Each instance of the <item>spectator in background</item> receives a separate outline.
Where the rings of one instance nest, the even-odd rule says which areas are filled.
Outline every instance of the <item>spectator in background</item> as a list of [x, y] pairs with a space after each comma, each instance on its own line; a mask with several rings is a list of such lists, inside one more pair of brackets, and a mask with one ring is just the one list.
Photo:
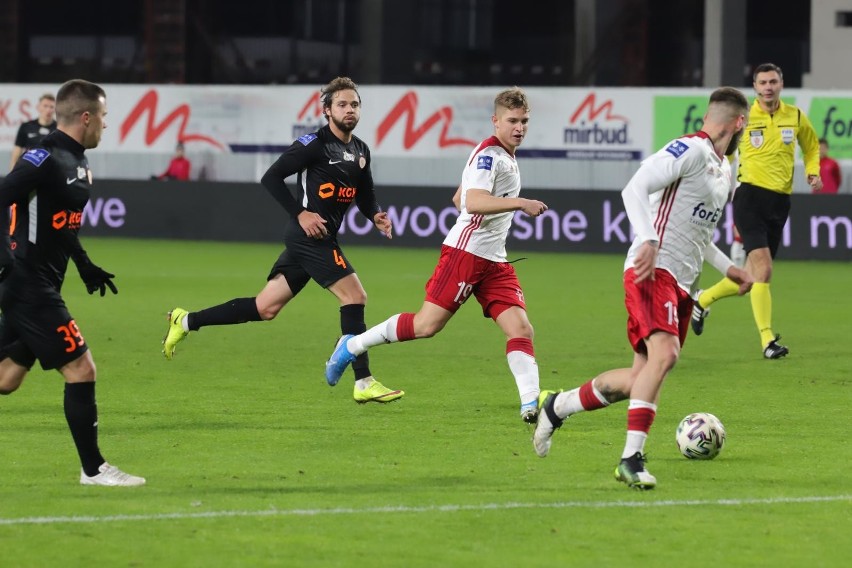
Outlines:
[[823, 184], [821, 189], [813, 188], [812, 194], [837, 194], [842, 182], [842, 177], [841, 170], [837, 162], [828, 156], [829, 148], [829, 143], [824, 139], [819, 139], [820, 175]]
[[155, 179], [164, 180], [174, 180], [185, 181], [189, 180], [191, 164], [189, 160], [185, 157], [183, 143], [179, 142], [176, 146], [175, 150], [175, 154], [165, 172], [159, 176], [155, 176]]
[[57, 124], [54, 117], [55, 113], [55, 98], [53, 94], [47, 92], [41, 96], [36, 108], [40, 117], [36, 119], [22, 123], [17, 133], [11, 157], [9, 170], [13, 168], [24, 151], [39, 145], [44, 137], [57, 129]]

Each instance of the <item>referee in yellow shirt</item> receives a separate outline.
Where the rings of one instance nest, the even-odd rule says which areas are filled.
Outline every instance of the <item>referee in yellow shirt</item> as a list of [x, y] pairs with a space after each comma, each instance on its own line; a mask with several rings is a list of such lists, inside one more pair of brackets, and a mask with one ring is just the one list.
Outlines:
[[[792, 189], [796, 139], [803, 152], [807, 180], [812, 189], [819, 190], [822, 186], [819, 174], [819, 147], [818, 138], [806, 114], [796, 107], [782, 102], [780, 96], [783, 86], [782, 69], [773, 63], [763, 63], [755, 69], [752, 83], [757, 97], [751, 108], [745, 133], [739, 145], [740, 159], [738, 178], [740, 183], [733, 200], [734, 222], [741, 235], [747, 256], [746, 267], [755, 279], [750, 295], [754, 318], [758, 328], [764, 357], [768, 359], [778, 359], [789, 354], [788, 348], [778, 342], [780, 338], [772, 329], [772, 301], [769, 287], [773, 263], [789, 213]], [[737, 295], [740, 285], [726, 278], [699, 294], [694, 306], [691, 324], [696, 335], [700, 335], [711, 304], [722, 298]]]

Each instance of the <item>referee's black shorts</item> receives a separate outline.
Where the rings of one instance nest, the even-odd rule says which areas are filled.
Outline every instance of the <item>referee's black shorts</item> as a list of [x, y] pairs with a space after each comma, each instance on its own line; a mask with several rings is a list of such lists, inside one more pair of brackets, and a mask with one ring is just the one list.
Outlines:
[[291, 223], [291, 227], [286, 230], [285, 239], [286, 248], [277, 259], [270, 272], [268, 279], [272, 279], [278, 274], [284, 275], [293, 294], [297, 295], [312, 278], [323, 288], [327, 288], [346, 276], [355, 273], [355, 270], [340, 248], [335, 237], [330, 236], [324, 239], [314, 239], [306, 236], [297, 223]]
[[789, 194], [784, 194], [743, 182], [736, 190], [733, 201], [734, 223], [741, 236], [746, 254], [758, 248], [769, 248], [771, 257], [775, 257], [782, 238], [784, 227], [787, 221], [791, 205], [791, 198]]

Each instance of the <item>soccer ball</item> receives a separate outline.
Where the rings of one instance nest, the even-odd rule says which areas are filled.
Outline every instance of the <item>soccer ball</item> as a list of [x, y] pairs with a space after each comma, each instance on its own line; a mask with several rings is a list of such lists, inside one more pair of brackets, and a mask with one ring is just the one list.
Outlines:
[[709, 460], [715, 458], [721, 451], [727, 438], [724, 427], [720, 420], [712, 414], [700, 412], [687, 415], [678, 425], [676, 433], [676, 440], [678, 448], [685, 457], [691, 459]]

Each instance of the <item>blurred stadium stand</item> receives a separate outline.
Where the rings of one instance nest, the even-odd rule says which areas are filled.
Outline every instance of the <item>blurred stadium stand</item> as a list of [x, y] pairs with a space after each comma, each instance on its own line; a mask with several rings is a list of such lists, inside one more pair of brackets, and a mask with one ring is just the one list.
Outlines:
[[[336, 74], [351, 75], [364, 84], [388, 84], [668, 86], [702, 86], [706, 2], [647, 0], [535, 0], [534, 5], [504, 0], [240, 0], [239, 4], [209, 0], [88, 0], [84, 2], [3, 0], [0, 16], [0, 79], [4, 82], [57, 82], [72, 76], [91, 77], [102, 83], [274, 84], [319, 83]], [[717, 0], [745, 5], [745, 51], [733, 66], [742, 71], [739, 83], [748, 84], [748, 61], [774, 60], [783, 66], [788, 87], [799, 87], [807, 65], [811, 2], [792, 0]]]

